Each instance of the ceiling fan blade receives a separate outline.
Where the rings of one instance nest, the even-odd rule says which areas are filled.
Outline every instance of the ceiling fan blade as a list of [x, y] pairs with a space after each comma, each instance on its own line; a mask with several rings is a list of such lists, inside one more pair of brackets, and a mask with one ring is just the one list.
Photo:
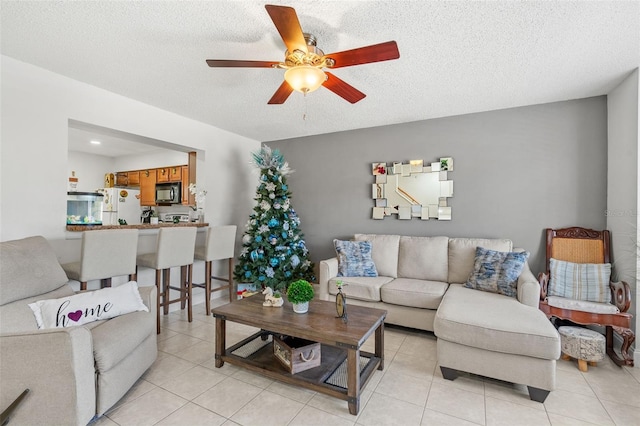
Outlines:
[[325, 55], [325, 58], [330, 58], [336, 63], [330, 68], [337, 68], [389, 60], [397, 59], [400, 57], [396, 41], [387, 42], [355, 49], [329, 54]]
[[215, 60], [209, 59], [205, 61], [211, 67], [239, 67], [270, 68], [274, 68], [281, 63], [280, 62], [262, 61], [239, 60]]
[[330, 73], [325, 71], [325, 73], [327, 76], [327, 80], [323, 84], [323, 86], [332, 91], [343, 98], [349, 102], [353, 104], [361, 100], [367, 96], [347, 83]]
[[307, 45], [296, 13], [294, 8], [284, 6], [268, 5], [264, 5], [273, 22], [281, 36], [289, 52], [293, 52], [296, 50], [300, 50], [307, 54], [308, 52]]
[[268, 102], [268, 104], [283, 104], [287, 99], [293, 91], [290, 85], [285, 81], [283, 82]]

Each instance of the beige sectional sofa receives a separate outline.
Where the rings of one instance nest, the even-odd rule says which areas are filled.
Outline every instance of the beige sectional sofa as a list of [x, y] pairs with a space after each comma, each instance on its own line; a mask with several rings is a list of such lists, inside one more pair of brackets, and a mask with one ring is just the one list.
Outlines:
[[451, 380], [455, 379], [458, 370], [527, 385], [532, 399], [543, 402], [549, 392], [555, 388], [555, 366], [560, 354], [560, 341], [557, 331], [538, 307], [539, 284], [526, 263], [517, 283], [517, 298], [463, 287], [473, 270], [476, 247], [505, 252], [515, 251], [509, 239], [452, 238], [446, 237], [416, 237], [393, 235], [355, 234], [354, 241], [371, 241], [371, 256], [378, 273], [378, 277], [338, 277], [338, 258], [333, 258], [321, 261], [319, 267], [319, 297], [323, 300], [334, 300], [337, 293], [336, 281], [340, 280], [346, 285], [343, 289], [349, 304], [369, 306], [387, 310], [386, 323], [431, 331], [437, 336], [438, 361], [444, 377]]
[[38, 329], [34, 315], [28, 304], [47, 299], [57, 299], [75, 295], [52, 248], [43, 237], [31, 237], [24, 239], [0, 243], [0, 378], [1, 382], [0, 405], [4, 409], [27, 388], [31, 390], [12, 416], [12, 423], [19, 424], [82, 425], [103, 414], [117, 402], [152, 364], [157, 357], [156, 328], [156, 287], [139, 287], [139, 293], [149, 312], [142, 311], [132, 312], [109, 319], [66, 328]]

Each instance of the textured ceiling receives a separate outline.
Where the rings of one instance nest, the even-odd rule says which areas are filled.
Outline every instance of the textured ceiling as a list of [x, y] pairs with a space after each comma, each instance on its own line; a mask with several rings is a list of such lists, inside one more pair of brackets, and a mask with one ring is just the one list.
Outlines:
[[334, 74], [368, 95], [354, 106], [324, 88], [304, 97], [295, 91], [283, 106], [266, 103], [281, 83], [284, 70], [209, 68], [204, 59], [242, 59], [280, 61], [284, 58], [284, 46], [261, 1], [61, 1], [1, 1], [1, 51], [5, 55], [214, 126], [261, 141], [281, 139], [606, 94], [640, 64], [640, 2], [593, 2], [507, 1], [487, 2], [401, 1], [269, 1], [295, 7], [303, 30], [317, 36], [318, 46], [328, 54], [396, 39], [401, 54], [398, 60], [337, 69]]

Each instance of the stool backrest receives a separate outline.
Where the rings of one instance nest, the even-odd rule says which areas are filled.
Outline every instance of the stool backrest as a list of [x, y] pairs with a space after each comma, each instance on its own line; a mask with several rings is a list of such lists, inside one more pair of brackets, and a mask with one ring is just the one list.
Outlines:
[[235, 242], [237, 229], [237, 225], [229, 225], [225, 226], [217, 226], [209, 227], [207, 231], [205, 247], [205, 261], [209, 261], [232, 258], [235, 256]]
[[136, 274], [136, 260], [138, 240], [138, 229], [110, 229], [106, 230], [84, 231], [82, 237], [80, 276], [80, 281], [88, 281], [132, 274]]
[[171, 227], [169, 228], [160, 228], [158, 235], [156, 255], [157, 255], [157, 269], [165, 269], [173, 267], [193, 264], [197, 229], [196, 227]]

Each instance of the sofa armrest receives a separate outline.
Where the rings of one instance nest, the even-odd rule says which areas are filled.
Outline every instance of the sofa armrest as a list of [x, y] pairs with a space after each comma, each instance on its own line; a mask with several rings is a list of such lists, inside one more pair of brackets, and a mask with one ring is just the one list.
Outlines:
[[92, 338], [90, 331], [83, 327], [73, 327], [66, 329], [57, 329], [5, 334], [0, 336], [0, 377], [2, 377], [2, 391], [0, 395], [0, 405], [5, 408], [25, 389], [30, 389], [29, 393], [11, 417], [16, 424], [87, 424], [95, 415], [96, 390]]
[[538, 308], [540, 297], [540, 285], [530, 269], [528, 263], [526, 263], [517, 283], [517, 299], [523, 304]]
[[139, 293], [143, 302], [148, 309], [155, 319], [156, 313], [157, 304], [156, 297], [156, 289], [155, 285], [151, 286], [138, 286]]
[[320, 261], [319, 272], [319, 290], [320, 288], [319, 296], [320, 300], [330, 300], [329, 295], [329, 280], [333, 278], [337, 277], [338, 271], [338, 262], [337, 257], [332, 258]]

